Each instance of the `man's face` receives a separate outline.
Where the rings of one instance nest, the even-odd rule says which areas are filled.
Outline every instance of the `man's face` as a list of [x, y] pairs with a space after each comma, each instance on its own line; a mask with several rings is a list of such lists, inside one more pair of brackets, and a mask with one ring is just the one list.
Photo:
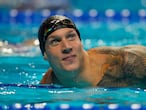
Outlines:
[[79, 69], [82, 65], [83, 57], [83, 49], [82, 44], [76, 31], [72, 28], [62, 28], [55, 31], [49, 35], [46, 41], [45, 48], [44, 58], [49, 61], [50, 64], [52, 68], [61, 71], [75, 71]]

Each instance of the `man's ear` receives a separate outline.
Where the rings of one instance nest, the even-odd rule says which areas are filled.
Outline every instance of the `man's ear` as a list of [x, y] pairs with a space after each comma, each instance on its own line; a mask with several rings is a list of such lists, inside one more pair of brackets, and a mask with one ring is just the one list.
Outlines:
[[44, 59], [47, 60], [48, 60], [48, 58], [46, 54], [46, 52], [44, 52]]

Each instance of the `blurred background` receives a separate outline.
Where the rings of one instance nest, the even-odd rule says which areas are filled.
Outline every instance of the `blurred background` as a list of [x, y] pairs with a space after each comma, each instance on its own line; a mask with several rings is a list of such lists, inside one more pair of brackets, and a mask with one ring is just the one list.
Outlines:
[[[9, 53], [9, 50], [6, 48], [12, 48], [15, 44], [15, 46], [27, 42], [26, 45], [32, 44], [31, 40], [37, 39], [37, 35], [38, 29], [42, 21], [46, 18], [52, 15], [58, 14], [65, 15], [73, 20], [77, 25], [81, 33], [81, 36], [86, 49], [96, 46], [109, 45], [114, 46], [118, 46], [130, 44], [141, 44], [145, 45], [146, 43], [146, 0], [93, 0], [89, 1], [81, 0], [0, 0], [0, 45], [1, 53]], [[34, 45], [39, 45], [36, 41]], [[9, 44], [13, 44], [10, 47]], [[11, 49], [10, 53], [13, 51]]]
[[[5, 109], [16, 109], [12, 106], [8, 107], [7, 105], [16, 103], [18, 110], [19, 108], [19, 103], [23, 104], [28, 103], [33, 104], [46, 102], [54, 105], [54, 103], [58, 104], [61, 102], [70, 103], [69, 109], [73, 104], [80, 104], [85, 101], [97, 104], [103, 106], [108, 104], [117, 103], [124, 105], [125, 104], [132, 104], [132, 106], [128, 106], [127, 110], [133, 107], [133, 105], [138, 108], [140, 107], [145, 108], [146, 102], [145, 98], [146, 94], [146, 89], [137, 88], [113, 89], [112, 88], [99, 90], [95, 88], [93, 92], [91, 89], [85, 90], [74, 89], [73, 87], [73, 92], [68, 89], [63, 90], [55, 89], [48, 91], [49, 88], [45, 89], [40, 87], [35, 89], [36, 86], [22, 85], [25, 84], [38, 84], [42, 78], [42, 76], [47, 70], [50, 66], [43, 58], [39, 48], [39, 44], [37, 39], [37, 35], [38, 29], [43, 20], [52, 15], [59, 14], [64, 15], [72, 19], [76, 24], [80, 32], [84, 48], [87, 49], [98, 46], [123, 46], [131, 44], [139, 44], [146, 45], [146, 0], [0, 0], [0, 86], [0, 110], [1, 110], [1, 104], [6, 103]], [[88, 110], [88, 106], [84, 108]], [[120, 110], [123, 107], [119, 106]], [[15, 86], [16, 83], [19, 86]], [[90, 107], [91, 109], [93, 105]], [[77, 96], [79, 99], [78, 101]]]

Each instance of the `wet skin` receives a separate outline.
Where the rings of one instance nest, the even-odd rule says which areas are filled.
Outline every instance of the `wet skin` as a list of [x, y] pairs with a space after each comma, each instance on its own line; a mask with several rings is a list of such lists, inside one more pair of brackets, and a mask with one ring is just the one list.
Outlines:
[[137, 86], [141, 84], [145, 85], [146, 83], [144, 82], [146, 74], [146, 49], [144, 46], [140, 46], [136, 45], [123, 47], [101, 47], [93, 48], [87, 51], [84, 50], [81, 42], [75, 30], [71, 28], [63, 28], [55, 31], [48, 36], [45, 46], [45, 50], [44, 57], [50, 64], [51, 68], [46, 73], [41, 81], [41, 84], [49, 84], [51, 83], [60, 84], [67, 87], [93, 87], [97, 86], [104, 87], [122, 87], [133, 86], [133, 87]]

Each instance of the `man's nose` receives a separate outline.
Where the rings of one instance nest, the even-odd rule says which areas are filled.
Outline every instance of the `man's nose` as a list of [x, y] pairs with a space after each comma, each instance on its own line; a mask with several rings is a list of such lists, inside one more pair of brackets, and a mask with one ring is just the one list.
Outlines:
[[64, 48], [62, 52], [66, 54], [70, 53], [72, 50], [72, 48], [65, 48], [65, 50]]
[[63, 41], [62, 42], [62, 53], [70, 53], [72, 51], [72, 47], [69, 43], [69, 42], [65, 40]]

